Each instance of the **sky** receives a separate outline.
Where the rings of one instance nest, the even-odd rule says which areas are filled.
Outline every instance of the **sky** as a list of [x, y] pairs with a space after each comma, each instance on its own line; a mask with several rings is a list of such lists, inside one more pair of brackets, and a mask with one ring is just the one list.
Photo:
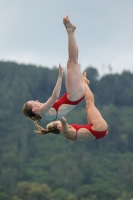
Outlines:
[[60, 62], [65, 70], [68, 56], [67, 43], [68, 45], [66, 30], [63, 24], [63, 18], [67, 15], [69, 16], [71, 21], [77, 27], [75, 34], [79, 49], [79, 63], [82, 71], [89, 66], [96, 67], [100, 75], [111, 73], [121, 73], [125, 70], [133, 71], [133, 0], [66, 0], [0, 0], [0, 61], [13, 61], [25, 64], [32, 64], [51, 68], [58, 65]]

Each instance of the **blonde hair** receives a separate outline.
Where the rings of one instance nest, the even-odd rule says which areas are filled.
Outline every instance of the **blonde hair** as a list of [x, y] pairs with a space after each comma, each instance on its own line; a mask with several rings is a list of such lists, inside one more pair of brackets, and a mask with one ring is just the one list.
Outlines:
[[34, 123], [36, 129], [33, 131], [39, 135], [44, 135], [49, 133], [56, 134], [60, 134], [60, 131], [57, 127], [56, 123], [52, 123], [54, 124], [52, 126], [48, 126], [48, 128], [44, 129], [43, 127], [39, 125], [37, 121], [32, 122]]
[[27, 101], [23, 106], [22, 111], [24, 115], [34, 121], [36, 120], [39, 121], [41, 120], [41, 116], [40, 115], [33, 112], [32, 110], [32, 106], [30, 104], [29, 105]]

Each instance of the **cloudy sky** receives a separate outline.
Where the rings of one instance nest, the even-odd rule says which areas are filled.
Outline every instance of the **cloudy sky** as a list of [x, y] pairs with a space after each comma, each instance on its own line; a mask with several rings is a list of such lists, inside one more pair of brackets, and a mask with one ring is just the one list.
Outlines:
[[73, 24], [75, 24], [77, 28], [75, 34], [79, 48], [79, 62], [82, 70], [91, 65], [91, 66], [96, 67], [101, 75], [104, 74], [109, 73], [109, 68], [112, 67], [112, 73], [120, 73], [124, 70], [129, 70], [133, 73], [133, 0], [66, 0], [0, 0], [0, 59], [5, 61], [9, 60], [19, 62], [17, 63], [33, 64], [50, 67], [57, 66], [59, 61], [65, 69], [67, 58], [67, 36], [66, 31], [62, 22], [63, 17], [68, 14]]

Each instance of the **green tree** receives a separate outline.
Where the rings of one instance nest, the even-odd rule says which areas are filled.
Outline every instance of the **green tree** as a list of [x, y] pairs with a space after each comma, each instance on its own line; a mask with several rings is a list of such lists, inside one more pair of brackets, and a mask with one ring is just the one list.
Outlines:
[[18, 184], [17, 189], [17, 194], [18, 198], [28, 200], [45, 200], [43, 199], [47, 200], [49, 199], [48, 197], [51, 192], [51, 189], [45, 184], [32, 183], [26, 182], [22, 182]]

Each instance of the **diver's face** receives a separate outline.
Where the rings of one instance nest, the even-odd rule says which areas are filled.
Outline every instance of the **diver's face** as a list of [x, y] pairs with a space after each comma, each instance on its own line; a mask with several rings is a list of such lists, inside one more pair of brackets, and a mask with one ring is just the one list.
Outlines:
[[39, 109], [42, 104], [43, 103], [41, 103], [37, 100], [33, 101], [35, 100], [30, 100], [32, 101], [28, 101], [28, 104], [32, 106], [32, 111], [36, 113], [37, 114], [39, 114]]

